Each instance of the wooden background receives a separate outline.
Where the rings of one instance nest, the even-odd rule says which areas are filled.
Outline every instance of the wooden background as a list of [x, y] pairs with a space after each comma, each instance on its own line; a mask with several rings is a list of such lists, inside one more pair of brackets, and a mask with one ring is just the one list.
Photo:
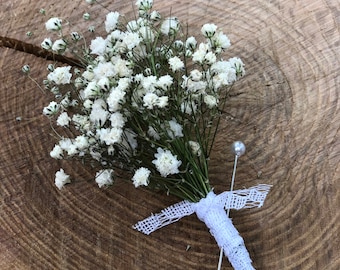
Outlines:
[[[233, 45], [227, 56], [240, 56], [246, 64], [247, 76], [238, 83], [228, 104], [228, 114], [224, 115], [211, 164], [211, 179], [217, 193], [228, 189], [231, 175], [233, 158], [228, 147], [235, 140], [243, 140], [247, 146], [247, 154], [240, 159], [236, 179], [236, 188], [248, 187], [260, 183], [273, 184], [272, 188], [263, 208], [230, 212], [234, 223], [243, 237], [257, 269], [297, 269], [333, 270], [340, 269], [339, 228], [340, 220], [339, 175], [340, 145], [339, 140], [340, 32], [340, 4], [338, 0], [280, 1], [276, 0], [182, 1], [156, 0], [155, 7], [164, 14], [176, 14], [182, 22], [188, 23], [191, 32], [196, 35], [203, 23], [214, 22], [230, 37]], [[1, 93], [0, 120], [0, 269], [217, 269], [219, 249], [203, 224], [193, 215], [147, 236], [132, 230], [131, 225], [173, 203], [178, 202], [176, 198], [143, 190], [137, 190], [130, 184], [120, 182], [112, 188], [100, 190], [92, 180], [94, 172], [76, 163], [58, 162], [48, 156], [54, 144], [47, 119], [40, 114], [50, 100], [50, 96], [42, 94], [33, 82], [21, 74], [21, 67], [25, 64], [31, 65], [32, 75], [39, 83], [45, 77], [48, 62], [39, 46], [42, 40], [48, 35], [44, 29], [44, 22], [55, 15], [69, 21], [70, 29], [81, 31], [90, 39], [104, 32], [102, 24], [107, 10], [119, 11], [131, 18], [133, 11], [131, 1], [101, 1], [103, 6], [89, 6], [84, 1], [0, 0], [0, 89]], [[77, 180], [59, 192], [54, 185], [54, 173], [62, 166]], [[94, 34], [88, 33], [82, 15], [85, 11], [91, 14], [90, 24], [99, 30]], [[223, 269], [232, 269], [224, 258]], [[39, 14], [40, 7], [46, 9], [46, 16]], [[25, 35], [30, 30], [34, 36]]]

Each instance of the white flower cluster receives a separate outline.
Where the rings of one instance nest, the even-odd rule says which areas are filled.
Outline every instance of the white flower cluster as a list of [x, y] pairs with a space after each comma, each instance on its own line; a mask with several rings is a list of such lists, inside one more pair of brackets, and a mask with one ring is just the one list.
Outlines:
[[[99, 187], [111, 185], [113, 181], [114, 168], [125, 168], [134, 174], [132, 180], [135, 187], [149, 185], [152, 180], [176, 176], [189, 170], [185, 155], [190, 155], [194, 159], [199, 159], [208, 152], [206, 148], [210, 128], [219, 110], [222, 90], [234, 83], [238, 78], [244, 75], [244, 65], [238, 57], [223, 61], [220, 54], [230, 46], [230, 40], [213, 24], [205, 24], [202, 29], [204, 41], [199, 43], [195, 37], [191, 36], [183, 40], [176, 38], [182, 29], [178, 18], [172, 17], [162, 20], [160, 13], [151, 10], [154, 1], [148, 0], [138, 0], [136, 4], [139, 11], [139, 18], [123, 24], [119, 12], [110, 12], [106, 17], [104, 25], [107, 37], [97, 37], [90, 42], [89, 53], [85, 53], [86, 65], [82, 71], [68, 66], [51, 68], [44, 85], [57, 97], [42, 112], [47, 116], [55, 119], [58, 128], [68, 128], [76, 135], [72, 138], [61, 137], [50, 153], [51, 157], [58, 159], [74, 157], [87, 161], [95, 162], [101, 166], [95, 178]], [[48, 37], [40, 45], [45, 49], [60, 53], [66, 52], [71, 41], [61, 34], [60, 38], [54, 42]], [[62, 32], [62, 19], [52, 18], [45, 24], [48, 30]], [[60, 172], [56, 179], [56, 184], [60, 189], [69, 179]], [[72, 31], [72, 41], [78, 42], [80, 38]], [[192, 68], [188, 69], [187, 62]]]

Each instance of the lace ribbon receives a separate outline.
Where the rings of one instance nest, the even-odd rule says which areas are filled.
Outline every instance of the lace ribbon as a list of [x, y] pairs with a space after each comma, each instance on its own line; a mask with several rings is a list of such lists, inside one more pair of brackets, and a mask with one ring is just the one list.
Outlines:
[[242, 238], [232, 223], [231, 219], [226, 214], [225, 209], [235, 209], [237, 210], [245, 208], [261, 207], [270, 189], [270, 185], [261, 184], [247, 189], [231, 191], [227, 191], [217, 195], [212, 190], [207, 196], [196, 203], [193, 203], [185, 200], [164, 209], [159, 214], [153, 214], [149, 217], [135, 224], [133, 228], [143, 233], [148, 235], [158, 229], [175, 222], [184, 217], [196, 213], [199, 219], [205, 223], [214, 237], [219, 247], [222, 248], [235, 270], [250, 270], [254, 269], [251, 264], [251, 260]]

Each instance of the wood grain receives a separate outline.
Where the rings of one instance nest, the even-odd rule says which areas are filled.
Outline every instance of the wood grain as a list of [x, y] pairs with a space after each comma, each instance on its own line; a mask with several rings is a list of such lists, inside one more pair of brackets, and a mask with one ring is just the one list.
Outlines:
[[[247, 76], [235, 86], [221, 125], [210, 166], [211, 180], [217, 193], [228, 189], [233, 159], [228, 146], [235, 140], [244, 140], [248, 152], [240, 159], [236, 179], [236, 188], [248, 187], [260, 183], [272, 184], [273, 187], [263, 208], [230, 212], [234, 223], [243, 237], [257, 269], [319, 269], [335, 270], [340, 268], [339, 227], [340, 221], [339, 170], [340, 152], [339, 134], [340, 36], [340, 13], [338, 0], [293, 1], [233, 0], [223, 3], [217, 0], [177, 1], [156, 0], [155, 7], [165, 14], [172, 13], [188, 24], [193, 34], [197, 34], [203, 23], [214, 22], [230, 37], [233, 47], [227, 55], [239, 55], [246, 64]], [[46, 67], [50, 60], [40, 49], [40, 43], [47, 36], [43, 25], [48, 17], [59, 16], [69, 20], [69, 29], [80, 31], [89, 39], [104, 33], [102, 22], [107, 9], [117, 10], [131, 18], [133, 11], [131, 1], [101, 1], [103, 5], [88, 6], [84, 1], [43, 1], [16, 0], [0, 2], [0, 76], [1, 80], [0, 135], [2, 140], [0, 155], [0, 269], [216, 269], [219, 251], [213, 239], [202, 223], [193, 215], [148, 236], [136, 232], [130, 228], [135, 222], [177, 201], [176, 198], [144, 190], [136, 190], [129, 184], [121, 182], [109, 189], [98, 189], [92, 179], [95, 172], [76, 163], [53, 161], [48, 154], [54, 144], [47, 119], [41, 115], [42, 108], [49, 102], [50, 97], [41, 93], [33, 82], [21, 74], [21, 67], [28, 63], [32, 69], [32, 75], [40, 83], [46, 74]], [[76, 179], [61, 192], [54, 187], [54, 173], [61, 166]], [[87, 11], [91, 14], [90, 24], [96, 26], [96, 34], [89, 33], [81, 15]], [[225, 258], [222, 269], [232, 269]], [[40, 8], [45, 8], [46, 16], [39, 14]], [[31, 31], [33, 36], [27, 37], [26, 31]]]

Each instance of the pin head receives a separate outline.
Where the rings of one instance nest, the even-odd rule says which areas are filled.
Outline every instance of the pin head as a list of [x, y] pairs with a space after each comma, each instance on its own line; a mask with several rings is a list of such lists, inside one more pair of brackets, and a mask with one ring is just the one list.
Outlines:
[[239, 157], [245, 153], [246, 149], [246, 148], [243, 142], [239, 141], [235, 141], [231, 146], [231, 149], [234, 154]]

